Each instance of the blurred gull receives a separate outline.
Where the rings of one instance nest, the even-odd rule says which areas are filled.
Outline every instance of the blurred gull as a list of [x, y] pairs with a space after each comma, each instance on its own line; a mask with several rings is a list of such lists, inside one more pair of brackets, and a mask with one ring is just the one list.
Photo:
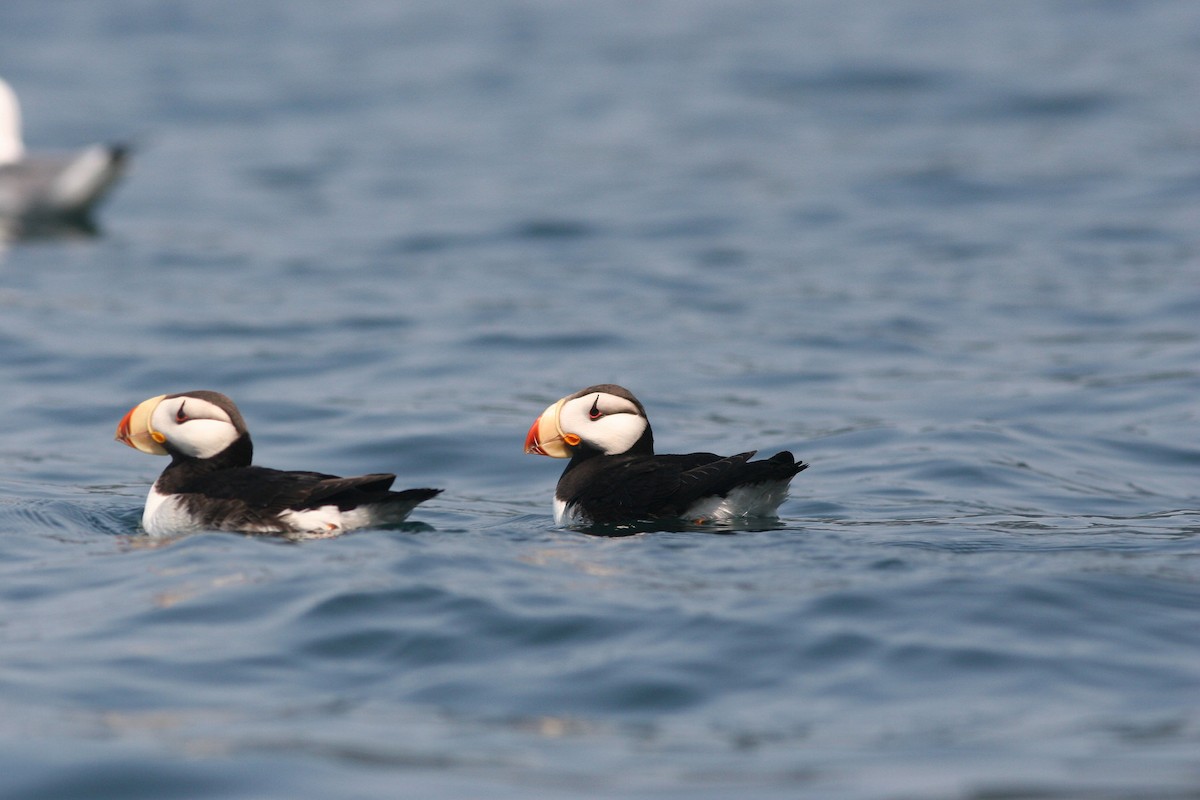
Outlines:
[[128, 148], [118, 145], [111, 146], [96, 144], [75, 152], [26, 154], [22, 139], [20, 111], [15, 92], [0, 78], [0, 220], [34, 225], [61, 221], [86, 223], [92, 210], [123, 171]]

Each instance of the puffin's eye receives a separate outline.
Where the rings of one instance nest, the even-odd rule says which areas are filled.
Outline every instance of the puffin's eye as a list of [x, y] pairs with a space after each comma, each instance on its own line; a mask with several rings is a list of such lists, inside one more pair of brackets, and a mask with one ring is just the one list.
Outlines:
[[589, 419], [596, 420], [602, 417], [604, 413], [598, 409], [599, 394], [597, 395], [589, 412]]
[[176, 414], [175, 419], [177, 423], [182, 423], [188, 420], [189, 418], [183, 409], [185, 404], [181, 404]]

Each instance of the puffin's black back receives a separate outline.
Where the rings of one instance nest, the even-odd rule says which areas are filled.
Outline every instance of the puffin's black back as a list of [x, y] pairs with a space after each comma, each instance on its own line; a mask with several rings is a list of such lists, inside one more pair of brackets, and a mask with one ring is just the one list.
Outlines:
[[786, 482], [808, 466], [802, 462], [796, 462], [791, 453], [784, 451], [768, 459], [751, 462], [754, 450], [733, 456], [725, 457], [710, 453], [647, 456], [635, 455], [596, 456], [570, 462], [559, 481], [555, 495], [569, 506], [576, 505], [596, 523], [606, 523], [640, 519], [677, 517], [699, 500], [713, 496], [724, 497], [736, 487], [773, 482]]
[[156, 486], [157, 491], [177, 495], [190, 515], [213, 526], [232, 530], [278, 525], [280, 514], [287, 511], [301, 511], [333, 505], [343, 512], [370, 505], [396, 505], [399, 513], [439, 494], [442, 490], [426, 488], [390, 491], [396, 475], [380, 473], [345, 478], [316, 472], [284, 471], [252, 466], [210, 470], [205, 462], [190, 459], [165, 471]]

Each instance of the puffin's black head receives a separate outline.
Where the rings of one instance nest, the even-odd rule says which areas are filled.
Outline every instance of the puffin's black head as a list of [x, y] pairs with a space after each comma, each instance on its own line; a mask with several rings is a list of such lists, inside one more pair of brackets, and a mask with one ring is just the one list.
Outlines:
[[610, 455], [630, 453], [653, 454], [653, 434], [643, 406], [629, 390], [614, 384], [601, 384], [587, 388], [561, 399], [547, 408], [529, 430], [525, 444], [525, 452], [564, 458], [590, 453]]

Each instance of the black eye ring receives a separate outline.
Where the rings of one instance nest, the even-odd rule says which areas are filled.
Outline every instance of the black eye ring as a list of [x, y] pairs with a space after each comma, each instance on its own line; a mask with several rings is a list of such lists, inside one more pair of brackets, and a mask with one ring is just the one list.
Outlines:
[[189, 418], [184, 411], [185, 403], [180, 405], [175, 418], [177, 423], [181, 423], [187, 421]]
[[597, 420], [603, 416], [603, 412], [599, 410], [598, 405], [599, 399], [599, 395], [597, 395], [589, 412], [589, 418], [592, 420]]

